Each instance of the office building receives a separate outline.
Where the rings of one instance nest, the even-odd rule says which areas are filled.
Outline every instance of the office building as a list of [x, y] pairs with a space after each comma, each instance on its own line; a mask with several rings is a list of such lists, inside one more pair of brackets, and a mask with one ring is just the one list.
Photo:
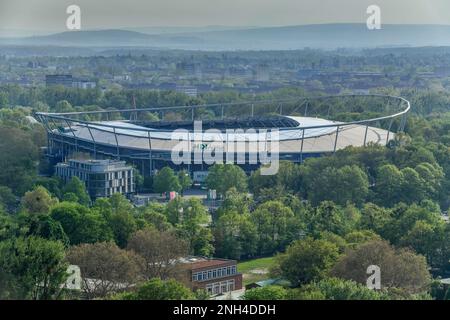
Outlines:
[[67, 182], [73, 177], [77, 177], [84, 182], [91, 199], [95, 199], [101, 197], [108, 197], [116, 193], [120, 193], [128, 196], [129, 195], [135, 192], [135, 187], [133, 169], [131, 166], [127, 166], [125, 161], [105, 160], [69, 160], [68, 163], [58, 163], [55, 168], [55, 174]]

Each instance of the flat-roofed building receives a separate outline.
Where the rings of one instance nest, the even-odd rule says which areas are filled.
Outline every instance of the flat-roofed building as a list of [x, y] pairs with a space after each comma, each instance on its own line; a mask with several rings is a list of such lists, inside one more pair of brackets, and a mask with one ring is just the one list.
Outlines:
[[73, 177], [77, 177], [85, 183], [87, 191], [92, 199], [103, 197], [108, 197], [116, 193], [120, 193], [128, 196], [129, 195], [135, 192], [135, 186], [133, 168], [127, 165], [125, 161], [105, 160], [76, 160], [72, 159], [65, 163], [58, 163], [55, 167], [55, 174], [67, 182]]
[[185, 273], [184, 275], [185, 283], [191, 290], [195, 291], [199, 289], [203, 289], [212, 295], [218, 295], [242, 289], [242, 274], [238, 273], [237, 266], [237, 261], [225, 259], [196, 257], [190, 257], [181, 260], [182, 266], [181, 270]]
[[97, 85], [95, 81], [88, 80], [84, 79], [74, 79], [72, 85], [72, 87], [80, 89], [92, 89], [96, 88]]
[[177, 91], [175, 92], [183, 93], [191, 97], [197, 97], [198, 93], [198, 91], [197, 87], [193, 86], [181, 86], [177, 85], [175, 89]]
[[59, 85], [61, 85], [65, 87], [72, 87], [73, 85], [73, 79], [72, 75], [68, 74], [57, 74], [53, 75], [46, 75], [45, 79], [47, 87]]

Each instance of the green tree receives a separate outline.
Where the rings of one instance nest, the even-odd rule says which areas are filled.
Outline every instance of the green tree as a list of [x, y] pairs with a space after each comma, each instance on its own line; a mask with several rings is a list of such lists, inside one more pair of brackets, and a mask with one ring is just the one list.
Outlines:
[[131, 300], [191, 300], [195, 297], [192, 292], [182, 284], [173, 279], [165, 280], [165, 281], [155, 278], [148, 281], [139, 287], [137, 289], [135, 292], [125, 293], [117, 296], [116, 299]]
[[80, 200], [79, 199], [75, 193], [69, 192], [67, 193], [65, 193], [62, 197], [62, 201], [67, 202], [72, 202], [76, 203]]
[[2, 298], [23, 299], [53, 299], [58, 297], [61, 292], [60, 286], [64, 283], [68, 275], [66, 272], [67, 266], [64, 260], [65, 258], [64, 247], [62, 243], [55, 241], [51, 241], [36, 237], [12, 239], [0, 242], [0, 269], [8, 282], [1, 285], [9, 289], [0, 293], [8, 295]]
[[335, 244], [338, 249], [340, 254], [344, 253], [347, 250], [349, 245], [344, 237], [338, 235], [334, 233], [326, 231], [321, 231], [318, 235], [317, 239], [321, 239]]
[[26, 236], [34, 236], [43, 238], [48, 240], [52, 240], [59, 241], [66, 246], [69, 244], [69, 240], [63, 229], [62, 225], [48, 214], [31, 215], [26, 213], [24, 214], [20, 214], [17, 219], [17, 222], [20, 228], [22, 234]]
[[7, 93], [5, 92], [0, 92], [0, 109], [3, 108], [7, 108], [9, 104], [9, 98]]
[[401, 237], [409, 232], [415, 225], [417, 221], [423, 221], [433, 226], [436, 226], [442, 223], [440, 208], [434, 204], [428, 201], [424, 201], [419, 204], [414, 204], [410, 205], [400, 204], [392, 209], [392, 214], [393, 220], [385, 226], [384, 230], [380, 233], [384, 238], [395, 244], [399, 244]]
[[17, 195], [22, 195], [26, 191], [31, 189], [33, 178], [36, 176], [37, 166], [39, 158], [39, 151], [38, 147], [33, 141], [31, 134], [28, 132], [17, 128], [5, 126], [0, 124], [0, 135], [1, 139], [0, 148], [0, 172], [0, 185], [8, 187]]
[[290, 161], [280, 161], [279, 165], [279, 169], [276, 175], [261, 175], [261, 168], [252, 173], [249, 179], [249, 186], [251, 191], [258, 197], [260, 196], [262, 191], [266, 189], [271, 189], [276, 188], [281, 189], [283, 193], [287, 192], [298, 192], [300, 187], [299, 182], [301, 182], [300, 170], [300, 166], [297, 165]]
[[199, 199], [193, 198], [185, 200], [180, 197], [178, 197], [167, 204], [166, 210], [166, 214], [170, 223], [175, 226], [180, 237], [188, 241], [191, 254], [209, 256], [213, 253], [214, 249], [212, 245], [213, 236], [209, 227], [208, 227], [210, 216], [205, 206], [204, 207]]
[[443, 272], [450, 264], [450, 227], [445, 222], [441, 221], [434, 223], [422, 220], [418, 220], [408, 232], [401, 237], [400, 241], [400, 245], [407, 247], [413, 248], [416, 252], [425, 256], [429, 264], [433, 267], [439, 269]]
[[191, 198], [185, 199], [181, 197], [177, 197], [177, 198], [171, 201], [167, 204], [165, 213], [168, 217], [168, 221], [173, 225], [182, 224], [191, 222], [197, 224], [204, 224], [208, 223], [210, 215], [206, 207], [202, 204], [201, 200], [195, 198]]
[[390, 164], [381, 166], [378, 170], [376, 182], [375, 187], [376, 198], [378, 203], [383, 206], [390, 207], [401, 201], [402, 197], [401, 193], [402, 191], [402, 186], [404, 183], [404, 177], [402, 172], [394, 165]]
[[251, 213], [251, 219], [256, 229], [257, 241], [257, 253], [260, 255], [270, 254], [285, 247], [291, 241], [300, 237], [302, 232], [302, 227], [299, 221], [295, 217], [291, 209], [278, 201], [270, 201], [260, 205], [255, 211]]
[[309, 232], [316, 235], [321, 232], [326, 231], [334, 233], [338, 235], [343, 236], [355, 227], [359, 223], [360, 215], [358, 211], [352, 206], [347, 206], [346, 208], [342, 208], [329, 201], [323, 201], [318, 207], [311, 209], [308, 219], [309, 225]]
[[252, 256], [256, 253], [257, 240], [256, 237], [257, 232], [255, 227], [250, 218], [249, 213], [240, 214], [234, 211], [229, 211], [222, 214], [214, 226], [213, 232], [215, 243], [215, 254], [220, 257], [235, 259], [239, 259]]
[[266, 287], [251, 289], [246, 291], [243, 297], [243, 300], [285, 300], [287, 296], [287, 290], [282, 287], [278, 286], [266, 286]]
[[114, 236], [115, 241], [119, 247], [124, 248], [126, 245], [129, 238], [131, 234], [137, 230], [137, 224], [132, 212], [126, 211], [122, 211], [113, 213], [109, 219], [106, 220]]
[[16, 205], [17, 201], [16, 196], [15, 196], [10, 188], [6, 186], [0, 186], [0, 207], [2, 204], [4, 208], [8, 211], [12, 211]]
[[352, 281], [335, 278], [327, 278], [316, 283], [312, 283], [294, 291], [291, 295], [291, 299], [300, 300], [308, 299], [308, 297], [317, 297], [329, 300], [385, 300], [389, 297], [384, 293], [369, 289], [364, 285]]
[[427, 196], [433, 199], [437, 199], [441, 188], [444, 177], [444, 173], [442, 168], [438, 164], [434, 165], [430, 163], [421, 163], [415, 167], [416, 172], [418, 173], [425, 188], [425, 192]]
[[75, 195], [77, 199], [77, 203], [78, 202], [83, 205], [89, 205], [91, 201], [91, 200], [86, 190], [86, 187], [84, 183], [77, 177], [72, 177], [68, 183], [64, 186], [63, 191], [63, 197], [67, 194], [71, 194], [72, 199], [74, 194]]
[[221, 206], [219, 209], [219, 216], [221, 211], [235, 211], [242, 214], [250, 212], [250, 207], [254, 204], [253, 199], [250, 195], [243, 193], [239, 192], [234, 188], [230, 188], [226, 193]]
[[180, 191], [183, 192], [188, 189], [192, 186], [192, 180], [189, 173], [185, 170], [182, 170], [178, 172], [178, 178], [180, 185]]
[[392, 212], [389, 210], [378, 206], [372, 203], [366, 203], [361, 211], [361, 219], [360, 224], [363, 229], [369, 229], [383, 236], [383, 232], [392, 220]]
[[239, 192], [247, 192], [247, 177], [245, 173], [239, 166], [231, 164], [216, 164], [209, 168], [207, 176], [205, 182], [208, 188], [216, 190], [220, 195], [224, 196], [229, 189], [234, 188]]
[[137, 223], [139, 229], [143, 229], [146, 227], [153, 227], [161, 231], [165, 231], [171, 228], [172, 226], [168, 221], [165, 211], [166, 210], [164, 205], [156, 202], [150, 202], [149, 204], [143, 207], [137, 208]]
[[97, 212], [79, 204], [66, 202], [62, 202], [52, 208], [51, 213], [51, 217], [56, 221], [60, 222], [72, 245], [83, 243], [93, 243], [103, 241], [108, 241], [113, 239], [113, 235], [111, 230], [109, 227], [107, 222], [103, 216]]
[[3, 207], [0, 206], [0, 241], [2, 241], [14, 238], [21, 233], [20, 227], [14, 216], [11, 215], [5, 212], [4, 213]]
[[126, 247], [127, 242], [130, 235], [137, 230], [137, 223], [133, 207], [129, 200], [119, 193], [116, 193], [107, 199], [98, 199], [95, 203], [93, 208], [98, 210], [99, 213], [104, 217], [113, 233], [114, 239], [117, 245], [122, 248]]
[[214, 238], [212, 234], [211, 229], [203, 226], [199, 226], [195, 227], [194, 225], [186, 224], [177, 229], [179, 236], [183, 237], [189, 241], [191, 249], [191, 254], [195, 255], [206, 256], [212, 256], [215, 250], [213, 243]]
[[137, 168], [133, 168], [133, 173], [135, 185], [136, 186], [136, 190], [141, 190], [141, 189], [144, 185], [145, 179], [144, 177]]
[[339, 255], [338, 249], [334, 244], [324, 240], [315, 240], [309, 237], [302, 240], [297, 240], [288, 247], [285, 254], [281, 254], [276, 257], [276, 261], [277, 265], [274, 272], [279, 274], [284, 278], [290, 281], [294, 286], [320, 280], [326, 277], [337, 260]]
[[351, 202], [359, 206], [367, 199], [369, 184], [367, 175], [362, 169], [355, 165], [350, 166], [346, 165], [338, 169], [330, 167], [325, 168], [322, 172], [311, 172], [307, 177], [305, 183], [308, 187], [308, 197], [314, 205], [326, 200], [330, 200], [340, 205], [344, 205], [348, 202]]
[[54, 198], [52, 198], [48, 191], [42, 186], [38, 186], [31, 191], [25, 193], [22, 199], [22, 206], [28, 213], [33, 214], [43, 214], [48, 213], [51, 207], [59, 201]]
[[178, 192], [182, 189], [178, 178], [174, 171], [169, 167], [164, 167], [154, 176], [153, 183], [153, 188], [155, 192], [161, 193], [174, 191]]
[[370, 230], [355, 230], [345, 235], [345, 240], [347, 244], [347, 247], [354, 248], [355, 248], [360, 245], [371, 241], [377, 240], [381, 240], [381, 237], [377, 234]]
[[402, 200], [408, 203], [419, 202], [426, 198], [426, 184], [421, 178], [417, 171], [408, 167], [401, 170], [403, 177], [403, 181], [401, 189]]

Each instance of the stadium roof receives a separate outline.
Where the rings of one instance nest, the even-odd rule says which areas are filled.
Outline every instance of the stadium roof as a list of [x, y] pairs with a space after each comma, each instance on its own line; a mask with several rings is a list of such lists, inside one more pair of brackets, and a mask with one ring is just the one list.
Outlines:
[[[387, 139], [388, 131], [374, 127], [367, 127], [367, 137], [365, 125], [356, 125], [344, 126], [339, 129], [339, 139], [336, 138], [337, 125], [341, 123], [318, 118], [298, 117], [289, 117], [299, 122], [299, 127], [279, 131], [279, 153], [298, 152], [303, 147], [303, 152], [329, 152], [334, 150], [334, 145], [337, 140], [336, 148], [337, 150], [350, 146], [363, 146], [365, 142], [385, 144]], [[59, 134], [71, 137], [75, 135], [79, 140], [92, 141], [99, 144], [113, 145], [128, 148], [146, 150], [150, 149], [149, 134], [151, 138], [151, 148], [155, 150], [170, 151], [180, 143], [179, 139], [174, 138], [173, 131], [167, 131], [142, 127], [126, 121], [109, 121], [107, 122], [96, 122], [88, 126], [84, 125], [73, 125], [70, 130], [59, 131]], [[247, 152], [252, 149], [251, 143], [257, 141], [258, 132], [237, 133], [209, 132], [189, 133], [184, 129], [184, 137], [187, 149], [192, 149], [201, 143], [214, 143], [216, 147], [231, 150], [231, 142], [236, 152]], [[259, 139], [275, 140], [275, 133], [269, 129], [267, 134], [259, 135]], [[304, 134], [302, 127], [319, 126], [326, 126], [324, 127], [305, 129]], [[265, 147], [270, 152], [274, 146], [268, 143]], [[395, 134], [391, 133], [389, 137], [393, 138]], [[335, 125], [330, 128], [326, 125]], [[183, 136], [180, 131], [180, 139]], [[302, 143], [303, 134], [304, 138]]]

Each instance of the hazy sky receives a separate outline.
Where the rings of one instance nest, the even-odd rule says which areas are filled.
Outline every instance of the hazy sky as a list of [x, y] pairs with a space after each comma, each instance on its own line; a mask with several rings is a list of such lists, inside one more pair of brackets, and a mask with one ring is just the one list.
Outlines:
[[14, 29], [64, 31], [67, 15], [65, 11], [69, 4], [76, 4], [80, 6], [82, 11], [82, 29], [95, 29], [126, 27], [161, 26], [206, 26], [211, 25], [234, 26], [272, 26], [343, 22], [366, 22], [366, 11], [367, 5], [376, 4], [382, 8], [382, 23], [390, 23], [403, 24], [407, 23], [434, 24], [450, 24], [450, 0], [0, 0], [0, 29]]

